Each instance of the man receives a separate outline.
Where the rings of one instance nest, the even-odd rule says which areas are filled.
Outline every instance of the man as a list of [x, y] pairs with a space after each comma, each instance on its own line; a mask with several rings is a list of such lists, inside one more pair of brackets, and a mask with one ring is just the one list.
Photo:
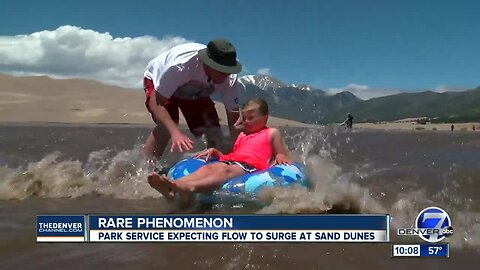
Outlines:
[[179, 115], [179, 108], [182, 112], [191, 132], [196, 138], [206, 134], [208, 147], [218, 147], [221, 140], [221, 130], [218, 115], [210, 95], [216, 91], [220, 93], [226, 110], [228, 124], [232, 141], [238, 134], [235, 124], [239, 117], [238, 106], [238, 92], [242, 90], [244, 86], [237, 80], [237, 75], [241, 70], [241, 65], [236, 58], [236, 49], [228, 40], [218, 39], [209, 42], [207, 46], [196, 43], [189, 43], [176, 46], [150, 61], [144, 74], [144, 88], [146, 95], [146, 100], [145, 104], [153, 119], [157, 125], [149, 135], [144, 146], [144, 152], [149, 158], [161, 156], [170, 138], [172, 139], [171, 152], [176, 148], [181, 152], [193, 149], [193, 141], [178, 129]]

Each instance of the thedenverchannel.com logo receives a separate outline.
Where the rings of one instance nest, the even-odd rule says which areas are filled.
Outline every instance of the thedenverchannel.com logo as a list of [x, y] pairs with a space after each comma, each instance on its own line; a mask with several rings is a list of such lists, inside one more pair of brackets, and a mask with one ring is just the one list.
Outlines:
[[417, 235], [425, 241], [432, 243], [438, 242], [444, 239], [453, 235], [454, 231], [450, 218], [446, 211], [438, 207], [429, 207], [422, 210], [418, 215], [415, 222], [415, 228], [404, 228], [398, 229], [397, 234], [399, 235], [406, 236]]

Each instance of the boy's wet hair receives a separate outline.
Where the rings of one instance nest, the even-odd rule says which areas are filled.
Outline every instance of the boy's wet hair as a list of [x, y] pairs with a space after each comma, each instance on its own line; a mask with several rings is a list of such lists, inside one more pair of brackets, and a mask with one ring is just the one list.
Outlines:
[[242, 110], [251, 105], [258, 105], [258, 109], [261, 114], [264, 115], [268, 115], [268, 105], [266, 101], [261, 98], [257, 97], [255, 97], [245, 102], [241, 107]]

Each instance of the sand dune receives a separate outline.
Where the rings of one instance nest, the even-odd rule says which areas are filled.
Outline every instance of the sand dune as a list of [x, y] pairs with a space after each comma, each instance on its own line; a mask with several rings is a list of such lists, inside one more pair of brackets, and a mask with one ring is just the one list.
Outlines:
[[[115, 86], [106, 85], [96, 81], [79, 79], [53, 79], [47, 76], [25, 77], [16, 77], [0, 74], [0, 122], [49, 122], [72, 123], [112, 123], [153, 124], [150, 115], [146, 110], [144, 104], [144, 93], [142, 89], [128, 89]], [[309, 125], [298, 122], [274, 117], [270, 117], [269, 126], [307, 126]], [[226, 114], [222, 103], [215, 104], [223, 125], [226, 125]], [[185, 121], [182, 115], [180, 123], [185, 125]]]
[[[53, 79], [47, 76], [25, 77], [16, 77], [0, 74], [0, 122], [45, 122], [68, 123], [93, 123], [144, 124], [153, 125], [150, 115], [144, 107], [144, 93], [142, 89], [128, 89], [115, 86], [106, 85], [96, 81], [80, 79]], [[405, 121], [401, 122], [389, 122], [378, 124], [368, 123], [354, 124], [355, 129], [411, 130], [450, 130], [450, 124], [434, 124], [420, 125], [413, 122]], [[313, 126], [300, 122], [274, 117], [269, 117], [269, 126]], [[455, 124], [455, 130], [472, 130], [473, 125], [480, 131], [480, 123], [461, 123]], [[226, 114], [223, 104], [215, 103], [222, 124], [226, 126]], [[181, 116], [180, 124], [185, 124], [184, 116]]]

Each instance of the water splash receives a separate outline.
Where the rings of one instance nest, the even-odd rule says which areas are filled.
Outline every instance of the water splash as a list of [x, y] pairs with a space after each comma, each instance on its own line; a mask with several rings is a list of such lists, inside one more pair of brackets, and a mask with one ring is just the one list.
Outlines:
[[[362, 181], [376, 175], [388, 176], [385, 172], [397, 167], [380, 166], [374, 162], [365, 160], [349, 168], [343, 167], [336, 162], [341, 145], [335, 139], [341, 131], [329, 128], [314, 128], [302, 129], [287, 135], [286, 140], [296, 160], [303, 162], [306, 166], [308, 178], [311, 184], [311, 189], [295, 188], [288, 189], [277, 188], [266, 190], [259, 195], [259, 199], [263, 202], [263, 206], [244, 206], [243, 212], [272, 213], [389, 213], [392, 218], [392, 235], [396, 234], [396, 228], [411, 227], [420, 210], [428, 206], [438, 206], [447, 210], [454, 223], [455, 235], [449, 240], [453, 247], [480, 247], [480, 214], [474, 200], [467, 196], [474, 185], [472, 178], [473, 173], [457, 170], [457, 166], [452, 166], [445, 179], [457, 179], [453, 181], [441, 181], [441, 186], [433, 195], [426, 191], [427, 186], [419, 183], [402, 183], [386, 177], [374, 185]], [[31, 198], [74, 198], [93, 194], [115, 198], [135, 200], [147, 198], [162, 198], [159, 194], [149, 186], [145, 179], [150, 169], [146, 164], [139, 144], [131, 149], [119, 152], [108, 150], [92, 151], [86, 161], [68, 160], [59, 152], [48, 154], [38, 161], [31, 162], [24, 168], [0, 167], [0, 200], [21, 200]], [[232, 212], [232, 206], [213, 205], [213, 212]], [[346, 139], [342, 139], [340, 143], [353, 144], [354, 140], [349, 133]], [[374, 194], [377, 189], [387, 200]], [[211, 210], [193, 210], [197, 212], [212, 211]]]
[[128, 150], [115, 154], [107, 150], [96, 151], [89, 154], [88, 161], [84, 164], [77, 160], [61, 160], [62, 156], [58, 151], [47, 155], [39, 161], [29, 163], [26, 169], [0, 168], [0, 200], [25, 199], [33, 197], [48, 198], [74, 198], [90, 194], [104, 195], [124, 199], [139, 199], [151, 197], [159, 197], [158, 192], [151, 189], [145, 180], [147, 175], [148, 169], [138, 146], [132, 150]]
[[337, 131], [325, 128], [316, 128], [302, 131], [286, 139], [291, 140], [294, 147], [293, 151], [296, 155], [296, 158], [301, 160], [306, 165], [307, 171], [307, 176], [311, 186], [311, 190], [307, 190], [300, 188], [293, 188], [285, 189], [279, 188], [266, 190], [260, 194], [260, 198], [269, 204], [258, 212], [260, 213], [386, 213], [386, 210], [376, 201], [370, 195], [368, 188], [363, 188], [357, 183], [351, 180], [351, 173], [344, 173], [341, 168], [334, 163], [333, 159], [337, 152], [336, 148], [330, 143], [330, 137], [337, 135]]

